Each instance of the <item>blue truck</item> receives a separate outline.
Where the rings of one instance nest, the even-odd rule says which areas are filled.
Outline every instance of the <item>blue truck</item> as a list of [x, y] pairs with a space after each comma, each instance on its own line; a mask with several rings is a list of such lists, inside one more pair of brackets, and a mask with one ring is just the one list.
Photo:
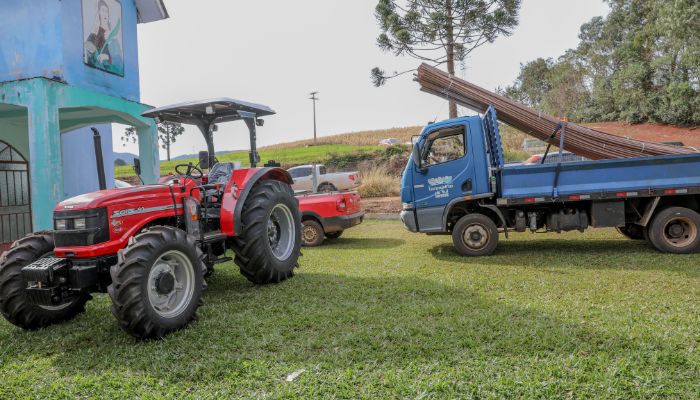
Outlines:
[[[497, 247], [500, 231], [507, 237], [509, 232], [538, 231], [562, 232], [576, 230], [583, 231], [590, 227], [613, 227], [630, 239], [646, 240], [660, 251], [671, 253], [691, 253], [700, 250], [700, 154], [663, 156], [531, 165], [505, 164], [495, 107], [490, 107], [483, 116], [464, 117], [431, 124], [425, 127], [415, 142], [412, 154], [403, 173], [401, 193], [402, 205], [401, 219], [408, 230], [422, 233], [451, 235], [457, 252], [465, 256], [483, 256], [492, 254]], [[560, 137], [565, 141], [565, 123]]]

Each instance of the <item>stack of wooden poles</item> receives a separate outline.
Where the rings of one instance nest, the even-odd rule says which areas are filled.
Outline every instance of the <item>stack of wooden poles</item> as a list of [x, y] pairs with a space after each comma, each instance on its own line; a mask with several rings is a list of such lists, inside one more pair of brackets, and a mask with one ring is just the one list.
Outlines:
[[[544, 114], [517, 102], [450, 75], [439, 69], [423, 63], [417, 70], [416, 80], [421, 86], [421, 90], [447, 99], [477, 111], [484, 111], [491, 105], [496, 107], [499, 120], [538, 139], [559, 146], [562, 129], [557, 130], [561, 123], [559, 119]], [[563, 149], [590, 159], [605, 159], [639, 157], [664, 155], [699, 153], [695, 148], [667, 145], [630, 139], [602, 132], [567, 121]]]

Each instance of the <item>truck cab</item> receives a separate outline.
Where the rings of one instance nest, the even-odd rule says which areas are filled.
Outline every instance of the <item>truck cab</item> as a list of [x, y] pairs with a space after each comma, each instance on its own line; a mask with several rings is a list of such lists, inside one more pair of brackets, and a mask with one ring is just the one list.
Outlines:
[[486, 139], [483, 126], [485, 117], [469, 116], [431, 124], [424, 128], [414, 145], [412, 156], [403, 173], [402, 179], [401, 200], [403, 204], [401, 219], [410, 231], [426, 233], [439, 233], [445, 231], [445, 210], [455, 203], [467, 199], [477, 199], [493, 196], [493, 190], [491, 182]]

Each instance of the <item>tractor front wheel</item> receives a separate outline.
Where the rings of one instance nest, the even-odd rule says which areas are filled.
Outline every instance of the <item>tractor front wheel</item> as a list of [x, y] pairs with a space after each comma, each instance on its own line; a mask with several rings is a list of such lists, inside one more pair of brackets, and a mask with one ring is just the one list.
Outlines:
[[298, 202], [288, 184], [274, 180], [266, 180], [255, 184], [245, 201], [242, 211], [242, 230], [234, 240], [235, 262], [240, 268], [241, 273], [250, 281], [257, 284], [277, 283], [292, 277], [300, 254], [301, 240], [301, 221]]
[[146, 230], [131, 239], [129, 245], [118, 252], [118, 263], [110, 268], [112, 283], [107, 289], [112, 300], [112, 312], [119, 322], [122, 329], [139, 339], [156, 339], [183, 328], [196, 318], [196, 311], [202, 303], [202, 292], [206, 286], [204, 278], [207, 269], [203, 261], [203, 254], [193, 238], [183, 230], [168, 226], [156, 226]]
[[86, 293], [75, 293], [71, 301], [66, 303], [53, 306], [44, 306], [31, 303], [27, 297], [25, 289], [26, 285], [21, 272], [22, 268], [42, 258], [53, 255], [54, 241], [51, 233], [33, 233], [15, 242], [9, 251], [4, 254], [0, 260], [0, 311], [9, 322], [24, 329], [31, 330], [43, 328], [53, 324], [72, 319], [79, 314], [85, 312], [85, 304], [91, 297]]

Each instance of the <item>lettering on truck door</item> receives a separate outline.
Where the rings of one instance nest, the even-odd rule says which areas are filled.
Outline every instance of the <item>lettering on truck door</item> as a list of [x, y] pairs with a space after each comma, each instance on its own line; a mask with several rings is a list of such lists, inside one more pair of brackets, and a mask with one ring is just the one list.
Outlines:
[[413, 185], [415, 204], [419, 225], [422, 232], [437, 232], [443, 230], [442, 219], [445, 206], [454, 198], [472, 194], [473, 186], [474, 165], [471, 157], [467, 157], [467, 125], [463, 123], [456, 125], [438, 127], [433, 131], [428, 133], [420, 146], [421, 164], [421, 169], [414, 165], [414, 176]]

